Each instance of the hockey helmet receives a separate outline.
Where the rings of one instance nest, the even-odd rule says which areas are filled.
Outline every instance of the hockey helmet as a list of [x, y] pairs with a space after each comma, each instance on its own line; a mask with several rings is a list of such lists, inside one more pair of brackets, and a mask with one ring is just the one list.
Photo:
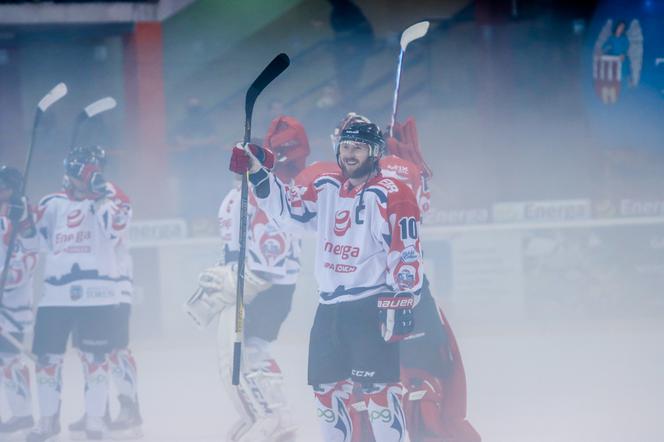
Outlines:
[[369, 157], [378, 160], [382, 157], [385, 151], [385, 141], [377, 125], [369, 122], [355, 122], [350, 124], [341, 131], [336, 149], [337, 161], [339, 154], [339, 145], [346, 141], [366, 143], [369, 147]]
[[106, 154], [103, 148], [96, 146], [75, 147], [71, 150], [64, 161], [65, 172], [69, 177], [79, 178], [83, 176], [86, 166], [94, 168], [99, 171], [103, 169], [106, 159]]
[[336, 153], [338, 144], [341, 133], [346, 127], [353, 123], [370, 123], [370, 120], [367, 118], [354, 112], [350, 112], [341, 120], [330, 136], [332, 144], [332, 148], [336, 155]]

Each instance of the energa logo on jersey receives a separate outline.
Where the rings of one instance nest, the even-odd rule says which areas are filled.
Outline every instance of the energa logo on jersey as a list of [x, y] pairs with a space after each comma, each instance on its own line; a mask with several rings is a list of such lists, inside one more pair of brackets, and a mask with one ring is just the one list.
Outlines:
[[335, 235], [339, 236], [343, 236], [349, 229], [351, 225], [350, 210], [340, 210], [335, 213], [335, 222], [334, 231]]
[[67, 216], [67, 226], [70, 228], [75, 228], [81, 225], [85, 217], [85, 213], [81, 210], [79, 209], [75, 209], [70, 212]]

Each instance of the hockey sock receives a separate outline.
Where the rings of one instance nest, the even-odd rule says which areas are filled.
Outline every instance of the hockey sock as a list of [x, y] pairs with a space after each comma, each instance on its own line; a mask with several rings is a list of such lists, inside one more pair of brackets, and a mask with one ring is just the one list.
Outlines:
[[348, 379], [335, 383], [320, 384], [314, 387], [314, 391], [317, 405], [317, 413], [324, 441], [329, 442], [350, 442], [352, 439], [352, 424], [348, 409], [353, 386], [351, 379]]
[[2, 368], [2, 380], [8, 404], [13, 416], [20, 417], [28, 416], [32, 415], [32, 409], [29, 371], [27, 366], [18, 355], [7, 353], [0, 353], [0, 364]]
[[399, 383], [393, 383], [391, 384], [373, 384], [364, 387], [365, 400], [367, 405], [367, 409], [372, 430], [376, 441], [387, 442], [403, 442], [406, 438], [405, 417], [402, 408], [403, 386]]
[[113, 380], [119, 395], [128, 397], [132, 402], [137, 403], [137, 369], [135, 360], [130, 349], [125, 348], [113, 350], [110, 354], [108, 359], [109, 363], [109, 368], [111, 372]]
[[60, 407], [62, 380], [62, 371], [63, 355], [59, 354], [46, 354], [39, 357], [36, 367], [36, 377], [37, 383], [40, 414], [42, 418], [47, 417], [51, 417], [58, 414]]
[[108, 365], [105, 354], [98, 354], [82, 351], [79, 353], [83, 366], [83, 370], [85, 382], [85, 408], [87, 416], [100, 418], [105, 415], [108, 398], [109, 383], [108, 380]]

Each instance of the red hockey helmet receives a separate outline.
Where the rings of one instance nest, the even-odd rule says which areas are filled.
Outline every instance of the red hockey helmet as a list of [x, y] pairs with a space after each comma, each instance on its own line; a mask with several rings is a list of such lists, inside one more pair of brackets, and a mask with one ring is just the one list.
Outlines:
[[273, 171], [282, 181], [289, 181], [297, 175], [305, 166], [307, 158], [310, 152], [309, 142], [304, 128], [300, 122], [293, 117], [287, 116], [281, 116], [274, 119], [271, 124], [264, 141], [266, 147], [274, 153], [276, 161]]

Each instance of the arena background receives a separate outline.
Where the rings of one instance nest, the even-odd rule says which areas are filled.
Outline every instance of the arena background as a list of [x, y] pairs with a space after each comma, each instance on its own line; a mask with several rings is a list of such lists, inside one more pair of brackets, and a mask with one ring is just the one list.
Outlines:
[[[84, 124], [78, 141], [104, 145], [110, 156], [107, 177], [122, 186], [134, 201], [135, 221], [131, 232], [137, 295], [132, 325], [147, 440], [222, 440], [236, 416], [216, 378], [214, 327], [200, 332], [182, 311], [182, 304], [195, 288], [198, 271], [219, 259], [220, 246], [216, 236], [216, 209], [233, 182], [227, 167], [229, 147], [243, 136], [243, 97], [249, 83], [276, 53], [288, 52], [293, 65], [260, 96], [254, 115], [254, 136], [259, 140], [278, 111], [300, 118], [308, 132], [314, 161], [333, 158], [328, 135], [347, 111], [363, 113], [384, 127], [389, 121], [400, 32], [415, 21], [431, 20], [430, 34], [408, 48], [403, 72], [399, 117], [415, 117], [424, 155], [432, 170], [432, 210], [423, 229], [426, 266], [436, 295], [457, 333], [468, 376], [468, 417], [486, 441], [660, 441], [664, 436], [660, 415], [664, 405], [662, 338], [664, 306], [664, 1], [618, 1], [520, 0], [434, 1], [356, 0], [367, 22], [350, 30], [331, 23], [334, 2], [320, 0], [278, 1], [165, 0], [140, 2], [0, 2], [0, 161], [22, 167], [37, 101], [60, 80], [68, 84], [70, 94], [46, 113], [36, 141], [28, 192], [33, 201], [59, 188], [75, 116], [89, 103], [108, 94], [118, 100], [118, 108]], [[305, 383], [306, 339], [317, 300], [312, 275], [312, 241], [307, 241], [293, 310], [274, 349], [283, 366], [302, 440], [318, 440], [312, 397]], [[211, 127], [209, 156], [176, 152], [190, 99], [201, 102], [198, 118]], [[603, 32], [621, 19], [630, 30], [630, 64], [622, 78], [606, 74], [615, 67], [601, 53]], [[83, 409], [78, 361], [68, 358], [65, 375], [64, 424]]]

